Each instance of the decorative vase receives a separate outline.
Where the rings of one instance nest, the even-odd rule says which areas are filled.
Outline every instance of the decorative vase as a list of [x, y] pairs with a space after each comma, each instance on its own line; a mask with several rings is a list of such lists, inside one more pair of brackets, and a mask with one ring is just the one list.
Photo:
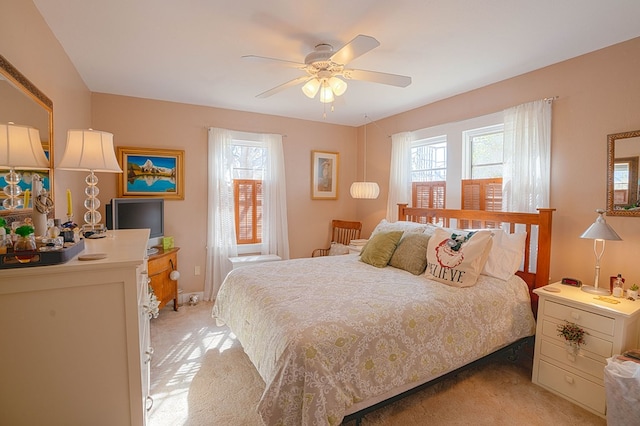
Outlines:
[[577, 355], [579, 351], [580, 348], [578, 343], [570, 341], [565, 342], [565, 343], [567, 346], [567, 352], [571, 353], [569, 354]]
[[34, 234], [30, 234], [26, 236], [19, 236], [15, 242], [13, 248], [16, 259], [21, 263], [29, 263], [36, 252], [37, 254], [36, 248], [37, 250], [36, 242]]
[[631, 289], [627, 290], [627, 296], [632, 298], [634, 299], [638, 299], [638, 290], [629, 290]]

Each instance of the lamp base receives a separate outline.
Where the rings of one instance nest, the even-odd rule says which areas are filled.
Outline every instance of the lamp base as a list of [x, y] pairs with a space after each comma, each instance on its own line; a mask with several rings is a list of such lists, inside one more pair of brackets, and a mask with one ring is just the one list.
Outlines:
[[586, 285], [581, 286], [582, 291], [593, 294], [604, 295], [611, 295], [611, 292], [607, 289], [602, 287], [598, 287]]

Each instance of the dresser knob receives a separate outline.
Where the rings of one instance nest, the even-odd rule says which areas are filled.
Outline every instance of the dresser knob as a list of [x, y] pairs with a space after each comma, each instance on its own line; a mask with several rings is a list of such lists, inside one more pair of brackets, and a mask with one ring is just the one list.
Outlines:
[[577, 320], [580, 318], [580, 317], [579, 313], [575, 312], [571, 312], [571, 315], [570, 315], [572, 319]]
[[574, 381], [573, 377], [567, 376], [565, 376], [565, 381], [570, 384], [573, 384], [574, 382]]
[[571, 354], [567, 354], [567, 358], [570, 362], [574, 362], [576, 361], [576, 357], [575, 356]]

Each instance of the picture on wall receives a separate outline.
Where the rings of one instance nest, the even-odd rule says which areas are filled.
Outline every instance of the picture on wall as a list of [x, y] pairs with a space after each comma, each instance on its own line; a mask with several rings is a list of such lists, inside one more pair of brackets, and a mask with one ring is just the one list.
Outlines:
[[118, 147], [117, 151], [118, 161], [124, 173], [118, 175], [118, 197], [162, 197], [168, 199], [184, 199], [184, 151], [163, 149], [148, 148]]
[[339, 160], [339, 153], [335, 152], [312, 151], [311, 166], [312, 171], [311, 182], [311, 199], [338, 199], [338, 182]]

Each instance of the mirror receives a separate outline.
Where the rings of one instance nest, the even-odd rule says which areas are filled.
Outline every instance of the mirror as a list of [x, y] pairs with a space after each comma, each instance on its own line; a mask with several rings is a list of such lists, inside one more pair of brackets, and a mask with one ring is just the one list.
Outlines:
[[[51, 199], [53, 196], [53, 102], [36, 87], [0, 54], [0, 123], [14, 122], [15, 124], [31, 126], [38, 129], [45, 153], [49, 160], [50, 170], [21, 172], [22, 179], [19, 184], [23, 190], [31, 188], [31, 177], [34, 172], [41, 175], [44, 188], [50, 191]], [[5, 217], [8, 221], [19, 220], [31, 215], [31, 208], [21, 208], [11, 211], [4, 210], [1, 203], [5, 196], [2, 190], [6, 184], [4, 177], [6, 170], [0, 170], [0, 217]], [[54, 216], [52, 211], [50, 217]]]
[[608, 135], [608, 160], [607, 183], [607, 215], [614, 216], [640, 216], [640, 187], [638, 179], [638, 169], [640, 154], [640, 130]]

